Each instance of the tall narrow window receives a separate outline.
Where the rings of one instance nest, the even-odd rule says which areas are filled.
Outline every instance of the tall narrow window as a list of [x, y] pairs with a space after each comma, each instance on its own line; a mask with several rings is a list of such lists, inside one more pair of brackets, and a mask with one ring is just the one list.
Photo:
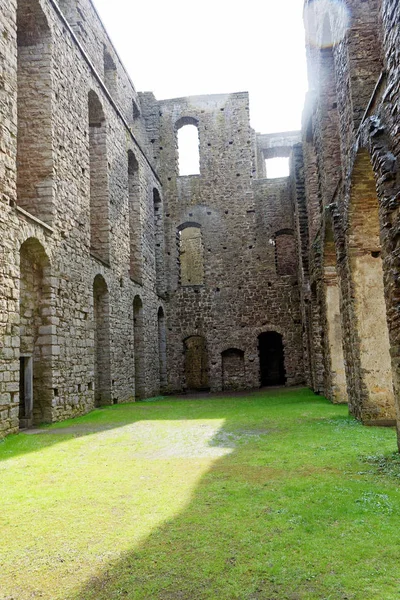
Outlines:
[[165, 389], [167, 384], [167, 347], [166, 330], [165, 317], [164, 312], [161, 306], [158, 311], [158, 331], [159, 353], [159, 366], [160, 386], [160, 390], [162, 393]]
[[108, 165], [107, 162], [107, 142], [106, 123], [104, 113], [99, 98], [92, 90], [89, 94], [89, 139], [90, 161], [90, 240], [91, 252], [98, 258], [104, 262], [109, 263], [109, 232], [110, 228], [109, 215]]
[[179, 248], [180, 270], [180, 282], [182, 286], [199, 285], [204, 285], [204, 256], [201, 229], [198, 224], [189, 224], [179, 229]]
[[94, 350], [95, 390], [95, 405], [100, 406], [107, 405], [112, 403], [111, 392], [110, 354], [110, 322], [109, 295], [107, 285], [104, 279], [101, 275], [97, 275], [94, 281], [93, 290], [94, 316]]
[[37, 0], [19, 0], [17, 14], [18, 74], [18, 98], [17, 102], [18, 118], [17, 157], [17, 199], [18, 205], [46, 223], [51, 224], [54, 216], [53, 187], [52, 124], [51, 104], [52, 99], [51, 60], [52, 41], [50, 30], [45, 16]]
[[115, 100], [117, 96], [117, 71], [115, 63], [112, 57], [107, 48], [104, 48], [103, 54], [104, 68], [104, 81], [107, 88]]
[[142, 283], [142, 223], [141, 218], [140, 195], [139, 166], [136, 157], [132, 151], [128, 151], [128, 179], [129, 201], [129, 224], [130, 246], [130, 277], [138, 283]]
[[178, 171], [180, 176], [195, 175], [200, 174], [200, 161], [198, 124], [196, 120], [192, 118], [182, 118], [176, 125], [178, 144], [178, 163], [179, 167]]
[[135, 396], [137, 400], [145, 397], [145, 387], [146, 389], [145, 373], [144, 334], [143, 304], [140, 296], [135, 296], [133, 306], [134, 332], [134, 354], [135, 376]]
[[164, 274], [164, 241], [163, 218], [163, 206], [161, 197], [157, 189], [154, 187], [153, 192], [154, 220], [155, 250], [156, 281], [157, 293], [162, 294], [165, 289]]

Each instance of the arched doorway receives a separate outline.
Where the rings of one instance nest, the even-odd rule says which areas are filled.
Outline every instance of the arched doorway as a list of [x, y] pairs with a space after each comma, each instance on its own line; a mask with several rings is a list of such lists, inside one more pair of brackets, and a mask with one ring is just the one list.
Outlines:
[[93, 289], [94, 323], [94, 344], [95, 352], [94, 356], [95, 386], [95, 405], [98, 406], [108, 405], [112, 403], [111, 392], [110, 351], [110, 334], [109, 311], [109, 295], [107, 285], [104, 279], [101, 275], [97, 275], [94, 280]]
[[185, 364], [185, 375], [186, 389], [191, 390], [209, 390], [208, 375], [208, 357], [207, 346], [205, 338], [201, 336], [192, 336], [184, 340]]
[[43, 247], [37, 239], [31, 238], [22, 244], [20, 251], [20, 387], [19, 420], [21, 429], [42, 423], [52, 421], [52, 401], [53, 397], [52, 382], [52, 358], [51, 343], [48, 336], [43, 334], [44, 327], [49, 325], [48, 317], [51, 298], [51, 290], [49, 284], [50, 267], [48, 258]]
[[259, 346], [260, 370], [260, 381], [261, 387], [279, 385], [284, 385], [286, 382], [286, 376], [284, 362], [284, 352], [282, 335], [276, 332], [275, 331], [261, 333], [258, 338]]

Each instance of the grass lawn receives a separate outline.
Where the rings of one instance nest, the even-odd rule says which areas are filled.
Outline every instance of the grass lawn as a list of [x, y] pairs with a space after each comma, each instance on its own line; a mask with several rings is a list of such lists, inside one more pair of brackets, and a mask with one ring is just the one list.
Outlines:
[[121, 598], [151, 600], [315, 600], [400, 600], [400, 461], [395, 454], [396, 437], [393, 429], [365, 428], [347, 416], [347, 406], [334, 406], [307, 390], [281, 389], [230, 398], [217, 396], [194, 400], [166, 399], [105, 408], [73, 421], [44, 428], [40, 433], [12, 436], [0, 443], [0, 600], [112, 600]]

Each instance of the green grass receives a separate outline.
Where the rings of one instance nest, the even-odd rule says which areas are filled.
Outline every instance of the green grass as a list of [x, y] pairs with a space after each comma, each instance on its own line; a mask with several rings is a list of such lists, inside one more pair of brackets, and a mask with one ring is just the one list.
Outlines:
[[273, 390], [240, 397], [212, 397], [198, 400], [168, 399], [109, 407], [72, 421], [44, 428], [42, 434], [12, 436], [0, 443], [0, 600], [112, 600], [121, 598], [151, 600], [346, 600], [398, 600], [400, 596], [400, 555], [399, 532], [400, 498], [400, 466], [394, 429], [365, 428], [347, 416], [346, 406], [335, 406], [305, 390]]

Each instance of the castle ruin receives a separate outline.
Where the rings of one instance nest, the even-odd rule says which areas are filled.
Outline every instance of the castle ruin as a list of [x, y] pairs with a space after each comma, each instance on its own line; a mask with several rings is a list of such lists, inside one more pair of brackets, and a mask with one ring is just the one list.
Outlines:
[[[317, 38], [307, 46], [310, 85], [302, 131], [259, 135], [250, 128], [248, 93], [157, 100], [152, 93], [137, 93], [90, 0], [7, 0], [0, 5], [0, 202], [1, 218], [0, 311], [0, 435], [84, 414], [93, 408], [163, 394], [199, 390], [244, 390], [270, 385], [308, 385], [334, 402], [348, 402], [351, 414], [367, 424], [394, 425], [399, 397], [400, 278], [399, 221], [400, 177], [399, 171], [400, 9], [397, 0], [345, 0], [352, 16], [344, 33], [343, 15], [321, 10], [309, 0], [305, 3]], [[184, 127], [198, 132], [199, 172], [180, 175], [179, 136]], [[281, 157], [290, 161], [288, 177], [270, 178], [268, 161]]]

